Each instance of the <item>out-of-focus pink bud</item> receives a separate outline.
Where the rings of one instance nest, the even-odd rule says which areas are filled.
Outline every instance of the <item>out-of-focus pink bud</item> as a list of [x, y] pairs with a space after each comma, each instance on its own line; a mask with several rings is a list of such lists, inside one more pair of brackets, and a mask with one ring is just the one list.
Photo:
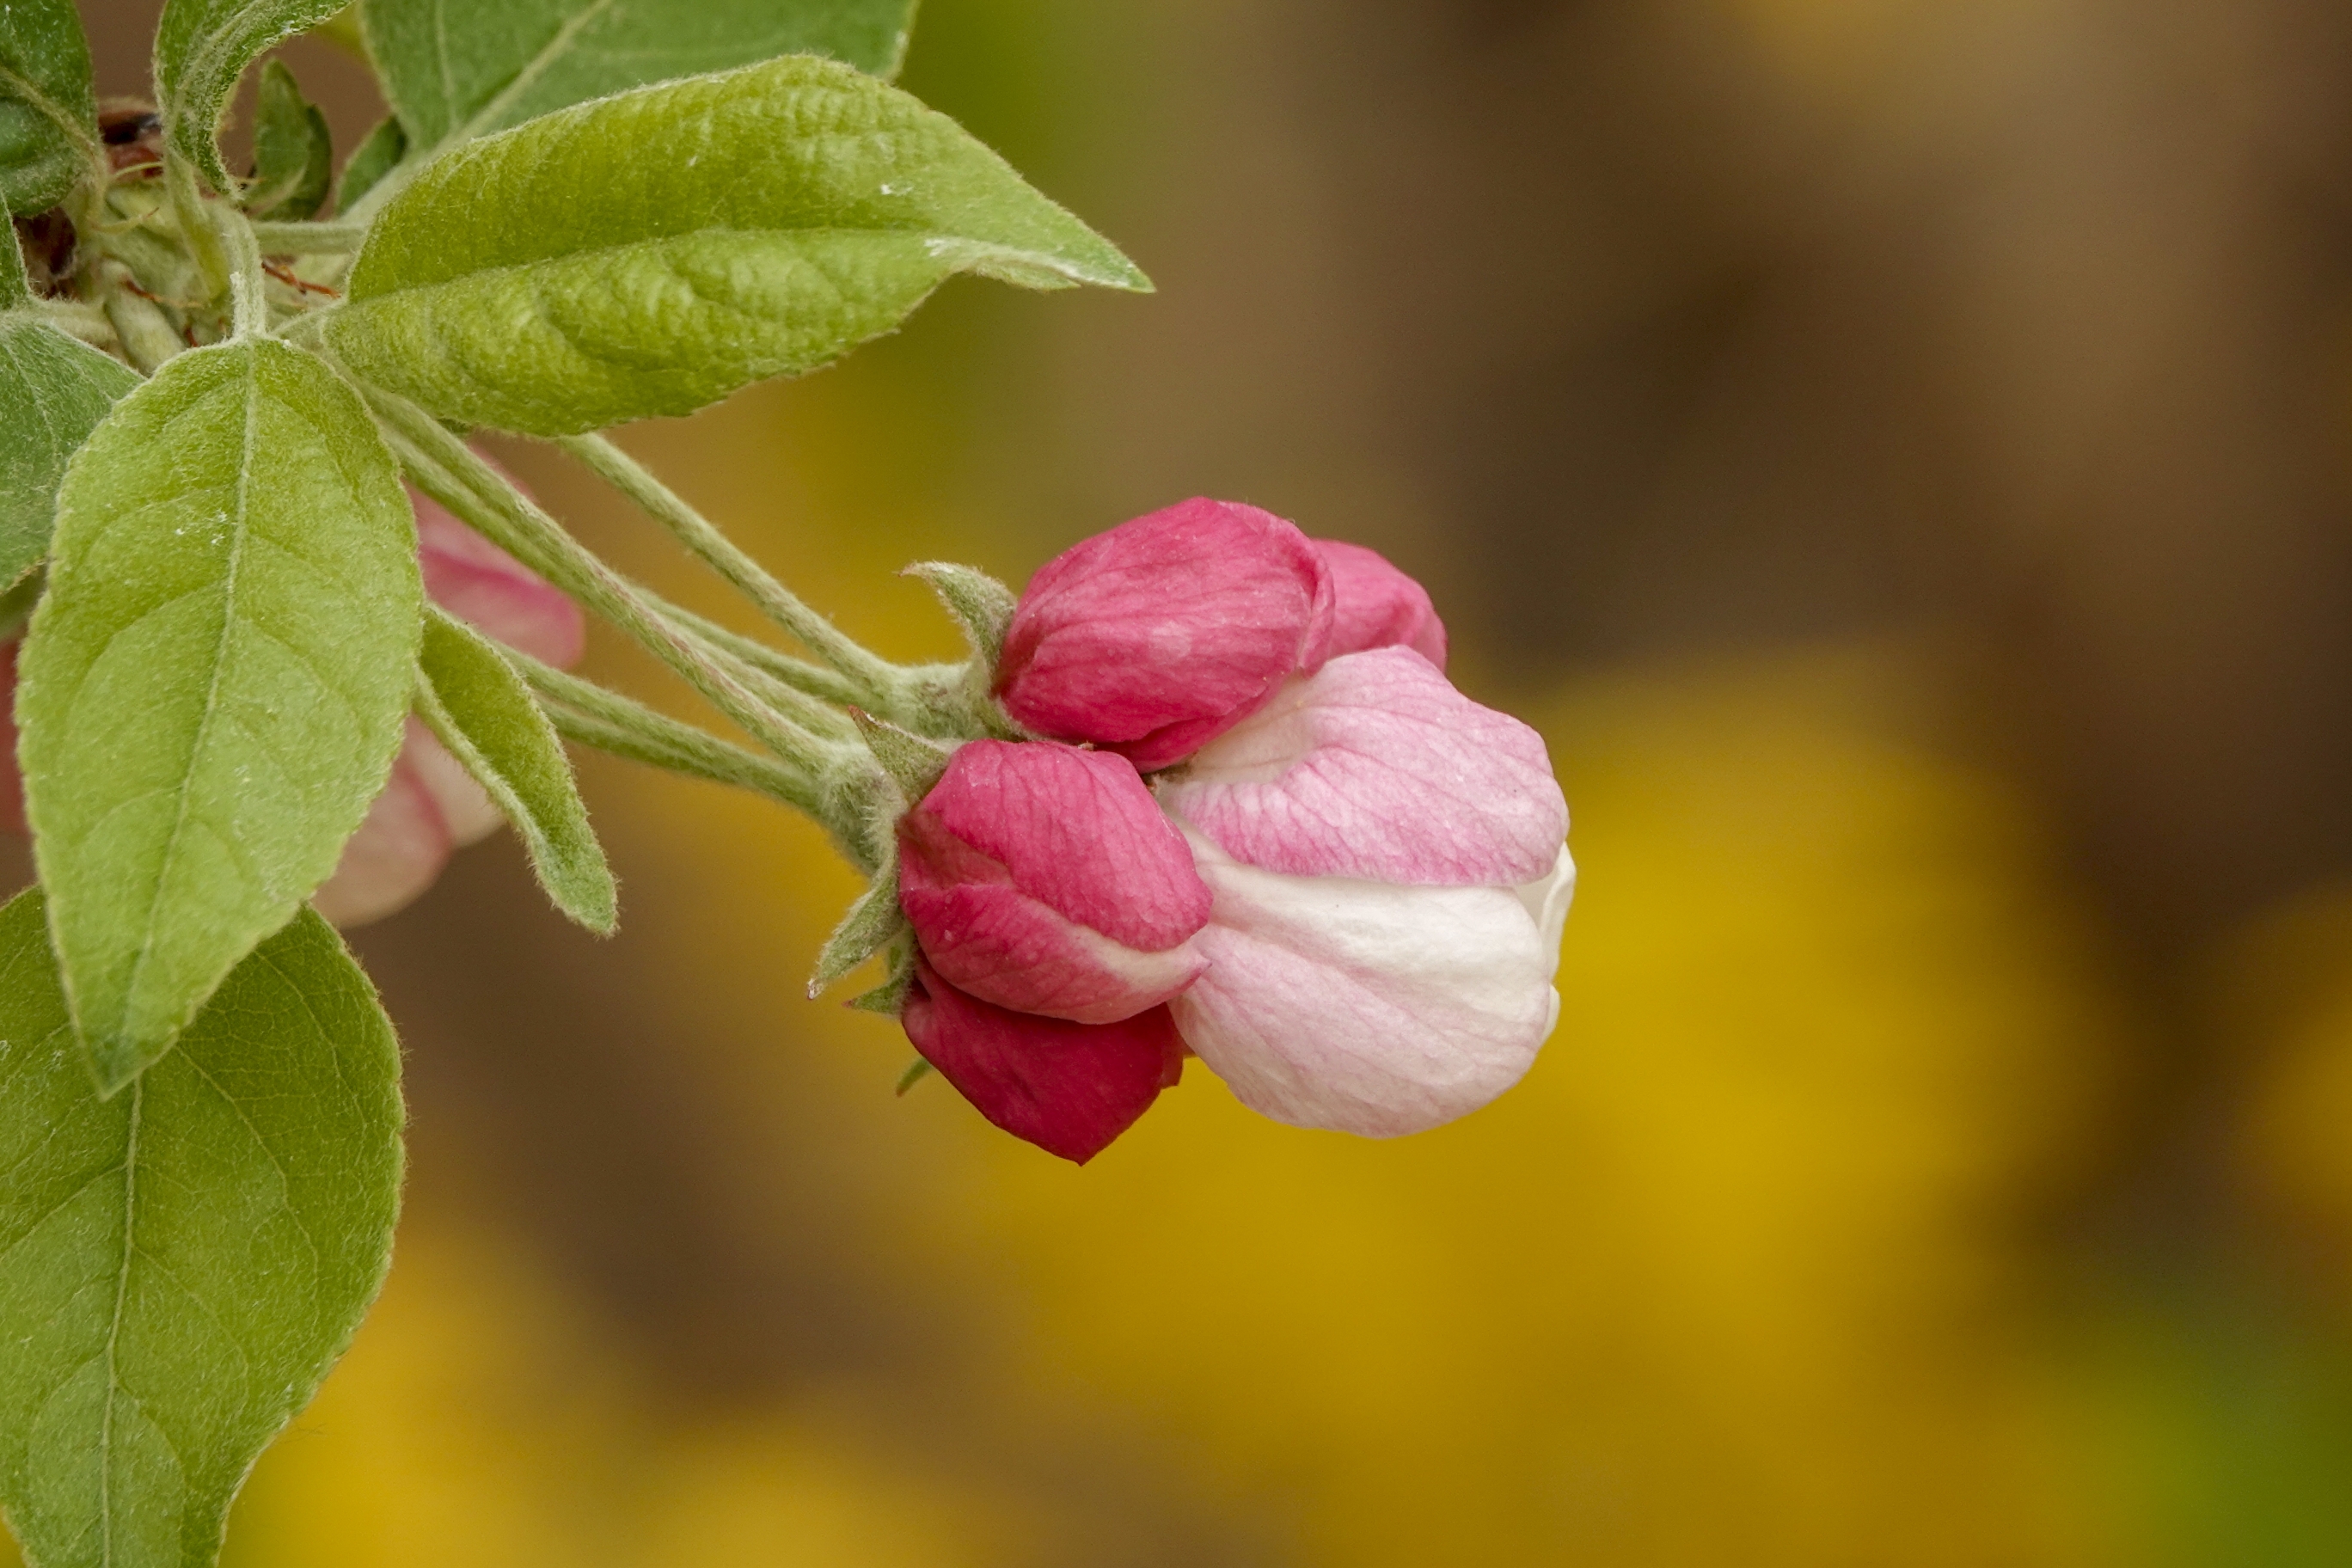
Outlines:
[[1009, 625], [997, 677], [997, 692], [1013, 719], [1044, 735], [1119, 750], [1146, 773], [1175, 763], [1256, 709], [1294, 672], [1318, 668], [1327, 656], [1333, 615], [1332, 587], [1323, 558], [1295, 525], [1254, 507], [1198, 498], [1124, 523], [1065, 551], [1034, 576]]
[[1213, 899], [1211, 921], [1194, 941], [1208, 967], [1171, 1005], [1183, 1039], [1247, 1104], [1277, 1120], [1382, 1137], [1423, 1130], [1477, 1109], [1523, 1076], [1556, 1021], [1559, 999], [1550, 986], [1574, 874], [1565, 846], [1567, 812], [1539, 737], [1523, 724], [1463, 699], [1418, 652], [1392, 646], [1333, 658], [1318, 674], [1296, 679], [1259, 713], [1202, 750], [1159, 794], [1163, 807], [1184, 829]]
[[1188, 941], [1209, 918], [1210, 894], [1193, 868], [1191, 851], [1125, 757], [1053, 743], [981, 740], [958, 749], [938, 784], [898, 824], [900, 900], [931, 968], [959, 989], [997, 1006], [1088, 1024], [1108, 1024], [1164, 1003], [1198, 974], [1202, 963]]
[[1166, 1006], [1154, 1007], [1113, 1024], [1085, 1025], [999, 1008], [956, 990], [919, 960], [901, 1016], [908, 1037], [925, 1059], [994, 1125], [1060, 1157], [1083, 1164], [1123, 1132], [1181, 1073], [1183, 1047]]
[[1512, 885], [1544, 875], [1564, 838], [1568, 815], [1541, 738], [1525, 723], [1464, 698], [1426, 659], [1401, 647], [1335, 658], [1315, 675], [1290, 682], [1273, 701], [1201, 752], [1159, 792], [1166, 807], [1243, 863], [1293, 875], [1348, 877], [1405, 884]]
[[1334, 627], [1328, 652], [1330, 658], [1387, 647], [1405, 647], [1418, 652], [1442, 671], [1446, 665], [1447, 636], [1425, 588], [1375, 551], [1344, 541], [1315, 540], [1314, 544], [1331, 575], [1335, 605]]
[[[347, 928], [382, 918], [404, 907], [432, 885], [454, 849], [487, 837], [502, 820], [497, 808], [459, 763], [414, 718], [386, 786], [345, 848], [335, 872], [315, 895], [312, 903], [325, 918]], [[584, 617], [574, 602], [413, 488], [424, 586], [432, 601], [494, 639], [560, 668], [576, 662], [584, 647]]]

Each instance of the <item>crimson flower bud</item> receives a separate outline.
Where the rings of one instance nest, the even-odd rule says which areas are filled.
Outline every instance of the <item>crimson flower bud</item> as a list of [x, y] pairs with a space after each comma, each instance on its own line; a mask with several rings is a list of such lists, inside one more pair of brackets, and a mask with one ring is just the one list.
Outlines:
[[1082, 1164], [1124, 1132], [1181, 1074], [1184, 1048], [1165, 1005], [1111, 1024], [1086, 1025], [1002, 1009], [961, 992], [919, 959], [900, 1017], [908, 1037], [920, 1055], [992, 1123], [1054, 1154]]
[[1078, 543], [1034, 574], [1008, 626], [997, 675], [996, 690], [1010, 716], [1042, 735], [1118, 750], [1146, 773], [1173, 763], [1255, 710], [1292, 674], [1316, 669], [1328, 655], [1333, 616], [1332, 584], [1324, 558], [1293, 524], [1254, 507], [1198, 498], [1134, 520]]
[[1373, 550], [1344, 541], [1312, 541], [1331, 576], [1335, 599], [1335, 625], [1327, 658], [1391, 646], [1411, 647], [1443, 672], [1446, 665], [1447, 636], [1424, 587]]
[[1108, 1024], [1164, 1003], [1196, 977], [1202, 964], [1190, 941], [1207, 921], [1211, 900], [1182, 837], [1165, 818], [1131, 763], [1118, 755], [1053, 743], [981, 740], [958, 749], [938, 784], [898, 824], [900, 900], [931, 969], [959, 989], [996, 1006], [1087, 1024]]

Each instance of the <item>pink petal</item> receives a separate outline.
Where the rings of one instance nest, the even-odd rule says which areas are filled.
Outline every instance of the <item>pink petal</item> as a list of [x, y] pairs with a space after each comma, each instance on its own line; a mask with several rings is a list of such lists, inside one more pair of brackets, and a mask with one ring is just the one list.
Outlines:
[[1558, 1013], [1550, 979], [1558, 955], [1514, 888], [1408, 887], [1338, 878], [1286, 876], [1237, 863], [1195, 837], [1202, 871], [1216, 896], [1215, 914], [1198, 940], [1210, 966], [1170, 1007], [1185, 1043], [1250, 1107], [1282, 1122], [1386, 1137], [1426, 1130], [1476, 1110], [1517, 1081], [1532, 1063]]
[[1410, 647], [1430, 660], [1441, 672], [1446, 664], [1447, 637], [1425, 589], [1376, 552], [1349, 542], [1317, 539], [1313, 542], [1330, 574], [1334, 590], [1335, 614], [1329, 658], [1391, 646]]
[[1295, 526], [1256, 508], [1198, 498], [1122, 524], [1066, 551], [1035, 574], [1009, 626], [996, 687], [1009, 714], [1048, 737], [1112, 746], [1148, 771], [1173, 763], [1257, 707], [1295, 670], [1320, 666], [1331, 631], [1331, 586], [1321, 558]]
[[565, 668], [577, 662], [584, 647], [584, 619], [578, 605], [414, 488], [409, 490], [418, 531], [420, 563], [426, 593], [433, 602], [499, 641], [553, 666]]
[[424, 773], [411, 761], [419, 728], [413, 720], [409, 743], [395, 762], [386, 787], [372, 805], [361, 826], [346, 844], [337, 868], [310, 900], [320, 915], [340, 926], [354, 926], [381, 919], [406, 906], [433, 884], [455, 847], [449, 825]]
[[1052, 1153], [1083, 1164], [1132, 1124], [1181, 1070], [1182, 1047], [1166, 1007], [1157, 1007], [1114, 1024], [1091, 1026], [1011, 1012], [963, 994], [919, 961], [915, 981], [905, 1004], [901, 1021], [917, 1050], [992, 1123]]
[[1512, 885], [1544, 876], [1566, 837], [1567, 810], [1540, 736], [1520, 721], [1465, 699], [1423, 657], [1394, 647], [1334, 658], [1315, 675], [1294, 680], [1268, 705], [1197, 753], [1185, 770], [1160, 782], [1162, 807], [1243, 862], [1275, 871], [1426, 885]]
[[1131, 764], [1121, 757], [1045, 742], [1014, 743], [983, 740], [960, 747], [937, 786], [898, 825], [901, 902], [932, 965], [954, 985], [997, 1005], [1091, 1024], [1109, 1023], [1163, 1003], [1199, 973], [1200, 960], [1185, 943], [1207, 919], [1210, 896], [1192, 868], [1192, 852], [1160, 812]]

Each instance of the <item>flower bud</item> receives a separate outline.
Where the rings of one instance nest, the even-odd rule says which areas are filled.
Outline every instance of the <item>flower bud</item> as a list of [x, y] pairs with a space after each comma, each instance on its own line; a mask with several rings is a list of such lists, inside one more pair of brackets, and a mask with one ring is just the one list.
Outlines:
[[1170, 765], [1255, 710], [1293, 673], [1320, 667], [1332, 635], [1332, 584], [1322, 556], [1294, 525], [1254, 507], [1196, 498], [1132, 521], [1072, 547], [1042, 568], [1030, 582], [1008, 626], [995, 687], [1010, 716], [1042, 735], [1117, 749], [1145, 772]]
[[1446, 664], [1447, 637], [1426, 589], [1372, 549], [1343, 541], [1316, 540], [1312, 542], [1331, 576], [1336, 613], [1328, 658], [1388, 647], [1409, 647], [1442, 671]]
[[901, 1012], [902, 1026], [923, 1058], [994, 1125], [1060, 1157], [1083, 1164], [1124, 1131], [1181, 1073], [1183, 1048], [1166, 1006], [1156, 1006], [1113, 1024], [1086, 1025], [1003, 1009], [960, 992], [919, 959]]
[[1198, 975], [1202, 962], [1189, 942], [1209, 917], [1210, 898], [1181, 836], [1165, 818], [1131, 763], [1118, 755], [1053, 743], [981, 740], [958, 749], [938, 784], [898, 824], [900, 900], [929, 965], [950, 984], [995, 1006], [1088, 1024], [1108, 1024], [1163, 1003]]

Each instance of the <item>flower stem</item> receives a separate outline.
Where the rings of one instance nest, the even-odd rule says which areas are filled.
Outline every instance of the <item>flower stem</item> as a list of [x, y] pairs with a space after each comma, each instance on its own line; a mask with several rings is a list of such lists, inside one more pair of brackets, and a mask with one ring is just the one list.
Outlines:
[[837, 769], [852, 755], [848, 748], [793, 725], [760, 699], [723, 663], [644, 604], [622, 578], [509, 482], [461, 440], [413, 404], [377, 388], [364, 387], [363, 394], [384, 424], [395, 455], [419, 487], [465, 521], [636, 640], [766, 749], [820, 777]]
[[790, 591], [720, 531], [617, 446], [599, 435], [562, 437], [557, 443], [625, 495], [748, 598], [766, 616], [857, 687], [857, 699], [868, 706], [894, 707], [898, 683], [897, 668], [856, 643]]
[[359, 250], [370, 228], [366, 223], [293, 221], [255, 221], [250, 226], [262, 254], [287, 256], [313, 255], [348, 255]]

